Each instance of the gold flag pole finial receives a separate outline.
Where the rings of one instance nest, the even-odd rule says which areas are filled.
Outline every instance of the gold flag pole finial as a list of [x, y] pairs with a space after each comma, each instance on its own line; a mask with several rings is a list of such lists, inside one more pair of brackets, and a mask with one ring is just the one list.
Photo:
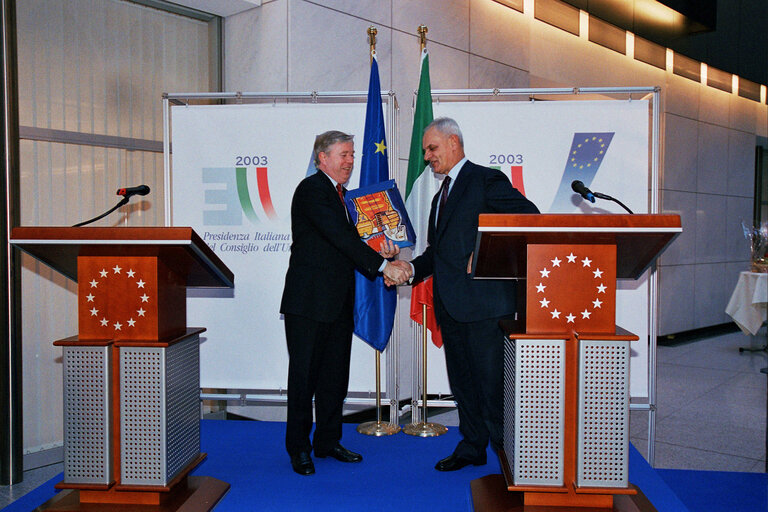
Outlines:
[[422, 24], [417, 28], [417, 32], [419, 36], [420, 42], [420, 48], [422, 52], [425, 49], [427, 40], [426, 39], [426, 35], [428, 31], [428, 29], [426, 25]]
[[370, 49], [370, 56], [371, 62], [376, 51], [376, 40], [377, 28], [371, 25], [367, 30]]

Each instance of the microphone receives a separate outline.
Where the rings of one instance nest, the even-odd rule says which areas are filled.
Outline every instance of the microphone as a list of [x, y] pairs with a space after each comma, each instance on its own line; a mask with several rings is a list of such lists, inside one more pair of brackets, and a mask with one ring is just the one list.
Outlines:
[[73, 227], [79, 227], [84, 226], [101, 219], [118, 208], [128, 203], [131, 196], [136, 195], [146, 195], [150, 193], [150, 188], [146, 185], [139, 185], [141, 186], [122, 188], [117, 190], [116, 194], [124, 197], [113, 207], [111, 209], [92, 219], [75, 224]]
[[116, 195], [123, 195], [126, 199], [134, 195], [139, 195], [144, 196], [150, 193], [150, 188], [146, 185], [142, 185], [134, 187], [121, 188], [117, 190]]
[[578, 180], [574, 180], [571, 185], [572, 190], [581, 195], [585, 199], [593, 203], [595, 202], [595, 194], [588, 188], [584, 185], [582, 181]]
[[593, 192], [588, 188], [579, 180], [572, 181], [571, 187], [573, 191], [579, 194], [585, 199], [594, 203], [596, 198], [598, 198], [612, 201], [618, 204], [630, 214], [634, 213], [625, 205], [620, 201], [606, 194], [598, 192]]

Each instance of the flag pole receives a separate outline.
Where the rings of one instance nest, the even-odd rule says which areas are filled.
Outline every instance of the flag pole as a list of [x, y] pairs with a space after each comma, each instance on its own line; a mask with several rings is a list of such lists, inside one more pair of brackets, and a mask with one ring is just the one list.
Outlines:
[[[396, 434], [401, 430], [400, 424], [382, 421], [381, 394], [381, 351], [375, 348], [375, 375], [376, 397], [376, 421], [370, 421], [358, 425], [357, 430], [359, 433], [372, 436], [384, 436]], [[370, 64], [372, 64], [375, 53], [376, 39], [377, 29], [371, 25], [367, 30], [370, 49], [369, 54]]]
[[[446, 433], [447, 429], [444, 425], [432, 422], [428, 422], [427, 393], [427, 360], [428, 338], [427, 315], [427, 305], [422, 303], [422, 403], [421, 422], [416, 423], [412, 422], [404, 427], [403, 430], [406, 434], [421, 437], [432, 437], [441, 435]], [[426, 35], [429, 29], [423, 24], [417, 28], [420, 42], [420, 53], [423, 53], [426, 47]], [[412, 420], [415, 418], [412, 412]]]

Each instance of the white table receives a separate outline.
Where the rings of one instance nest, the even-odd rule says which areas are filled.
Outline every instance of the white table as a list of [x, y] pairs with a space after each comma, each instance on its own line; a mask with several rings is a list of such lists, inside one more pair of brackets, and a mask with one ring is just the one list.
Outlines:
[[[726, 313], [733, 318], [735, 322], [745, 334], [756, 335], [766, 318], [768, 311], [768, 273], [745, 272], [740, 273], [739, 279], [726, 308]], [[768, 368], [762, 368], [760, 372], [768, 374]], [[766, 435], [766, 450], [768, 450], [768, 429]], [[739, 348], [740, 352], [744, 350], [753, 351], [756, 349], [747, 349]], [[766, 472], [768, 472], [768, 461], [766, 461]], [[767, 350], [765, 347], [756, 350]]]
[[766, 320], [768, 312], [768, 273], [758, 273], [745, 271], [740, 273], [739, 279], [730, 299], [725, 311], [735, 322], [744, 333], [750, 335], [756, 335], [762, 325]]

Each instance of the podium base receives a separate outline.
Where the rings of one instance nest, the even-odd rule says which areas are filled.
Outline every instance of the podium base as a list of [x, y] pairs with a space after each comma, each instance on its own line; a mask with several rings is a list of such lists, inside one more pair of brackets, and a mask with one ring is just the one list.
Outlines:
[[403, 432], [410, 435], [421, 437], [432, 437], [442, 435], [448, 431], [446, 426], [440, 424], [429, 422], [425, 423], [422, 422], [418, 423], [412, 423], [407, 425], [403, 428]]
[[112, 512], [123, 509], [138, 512], [210, 512], [230, 488], [230, 484], [214, 478], [205, 476], [188, 476], [186, 487], [163, 503], [157, 505], [100, 503], [80, 503], [80, 490], [72, 489], [62, 491], [48, 501], [36, 508], [34, 512], [42, 511], [61, 512]]
[[357, 432], [366, 435], [379, 437], [393, 435], [399, 433], [401, 429], [399, 425], [387, 422], [371, 421], [358, 425]]
[[474, 512], [529, 512], [533, 509], [537, 512], [609, 512], [658, 512], [638, 487], [637, 494], [618, 494], [613, 496], [613, 506], [609, 508], [581, 507], [577, 506], [524, 506], [524, 492], [508, 491], [503, 474], [494, 474], [470, 481]]

